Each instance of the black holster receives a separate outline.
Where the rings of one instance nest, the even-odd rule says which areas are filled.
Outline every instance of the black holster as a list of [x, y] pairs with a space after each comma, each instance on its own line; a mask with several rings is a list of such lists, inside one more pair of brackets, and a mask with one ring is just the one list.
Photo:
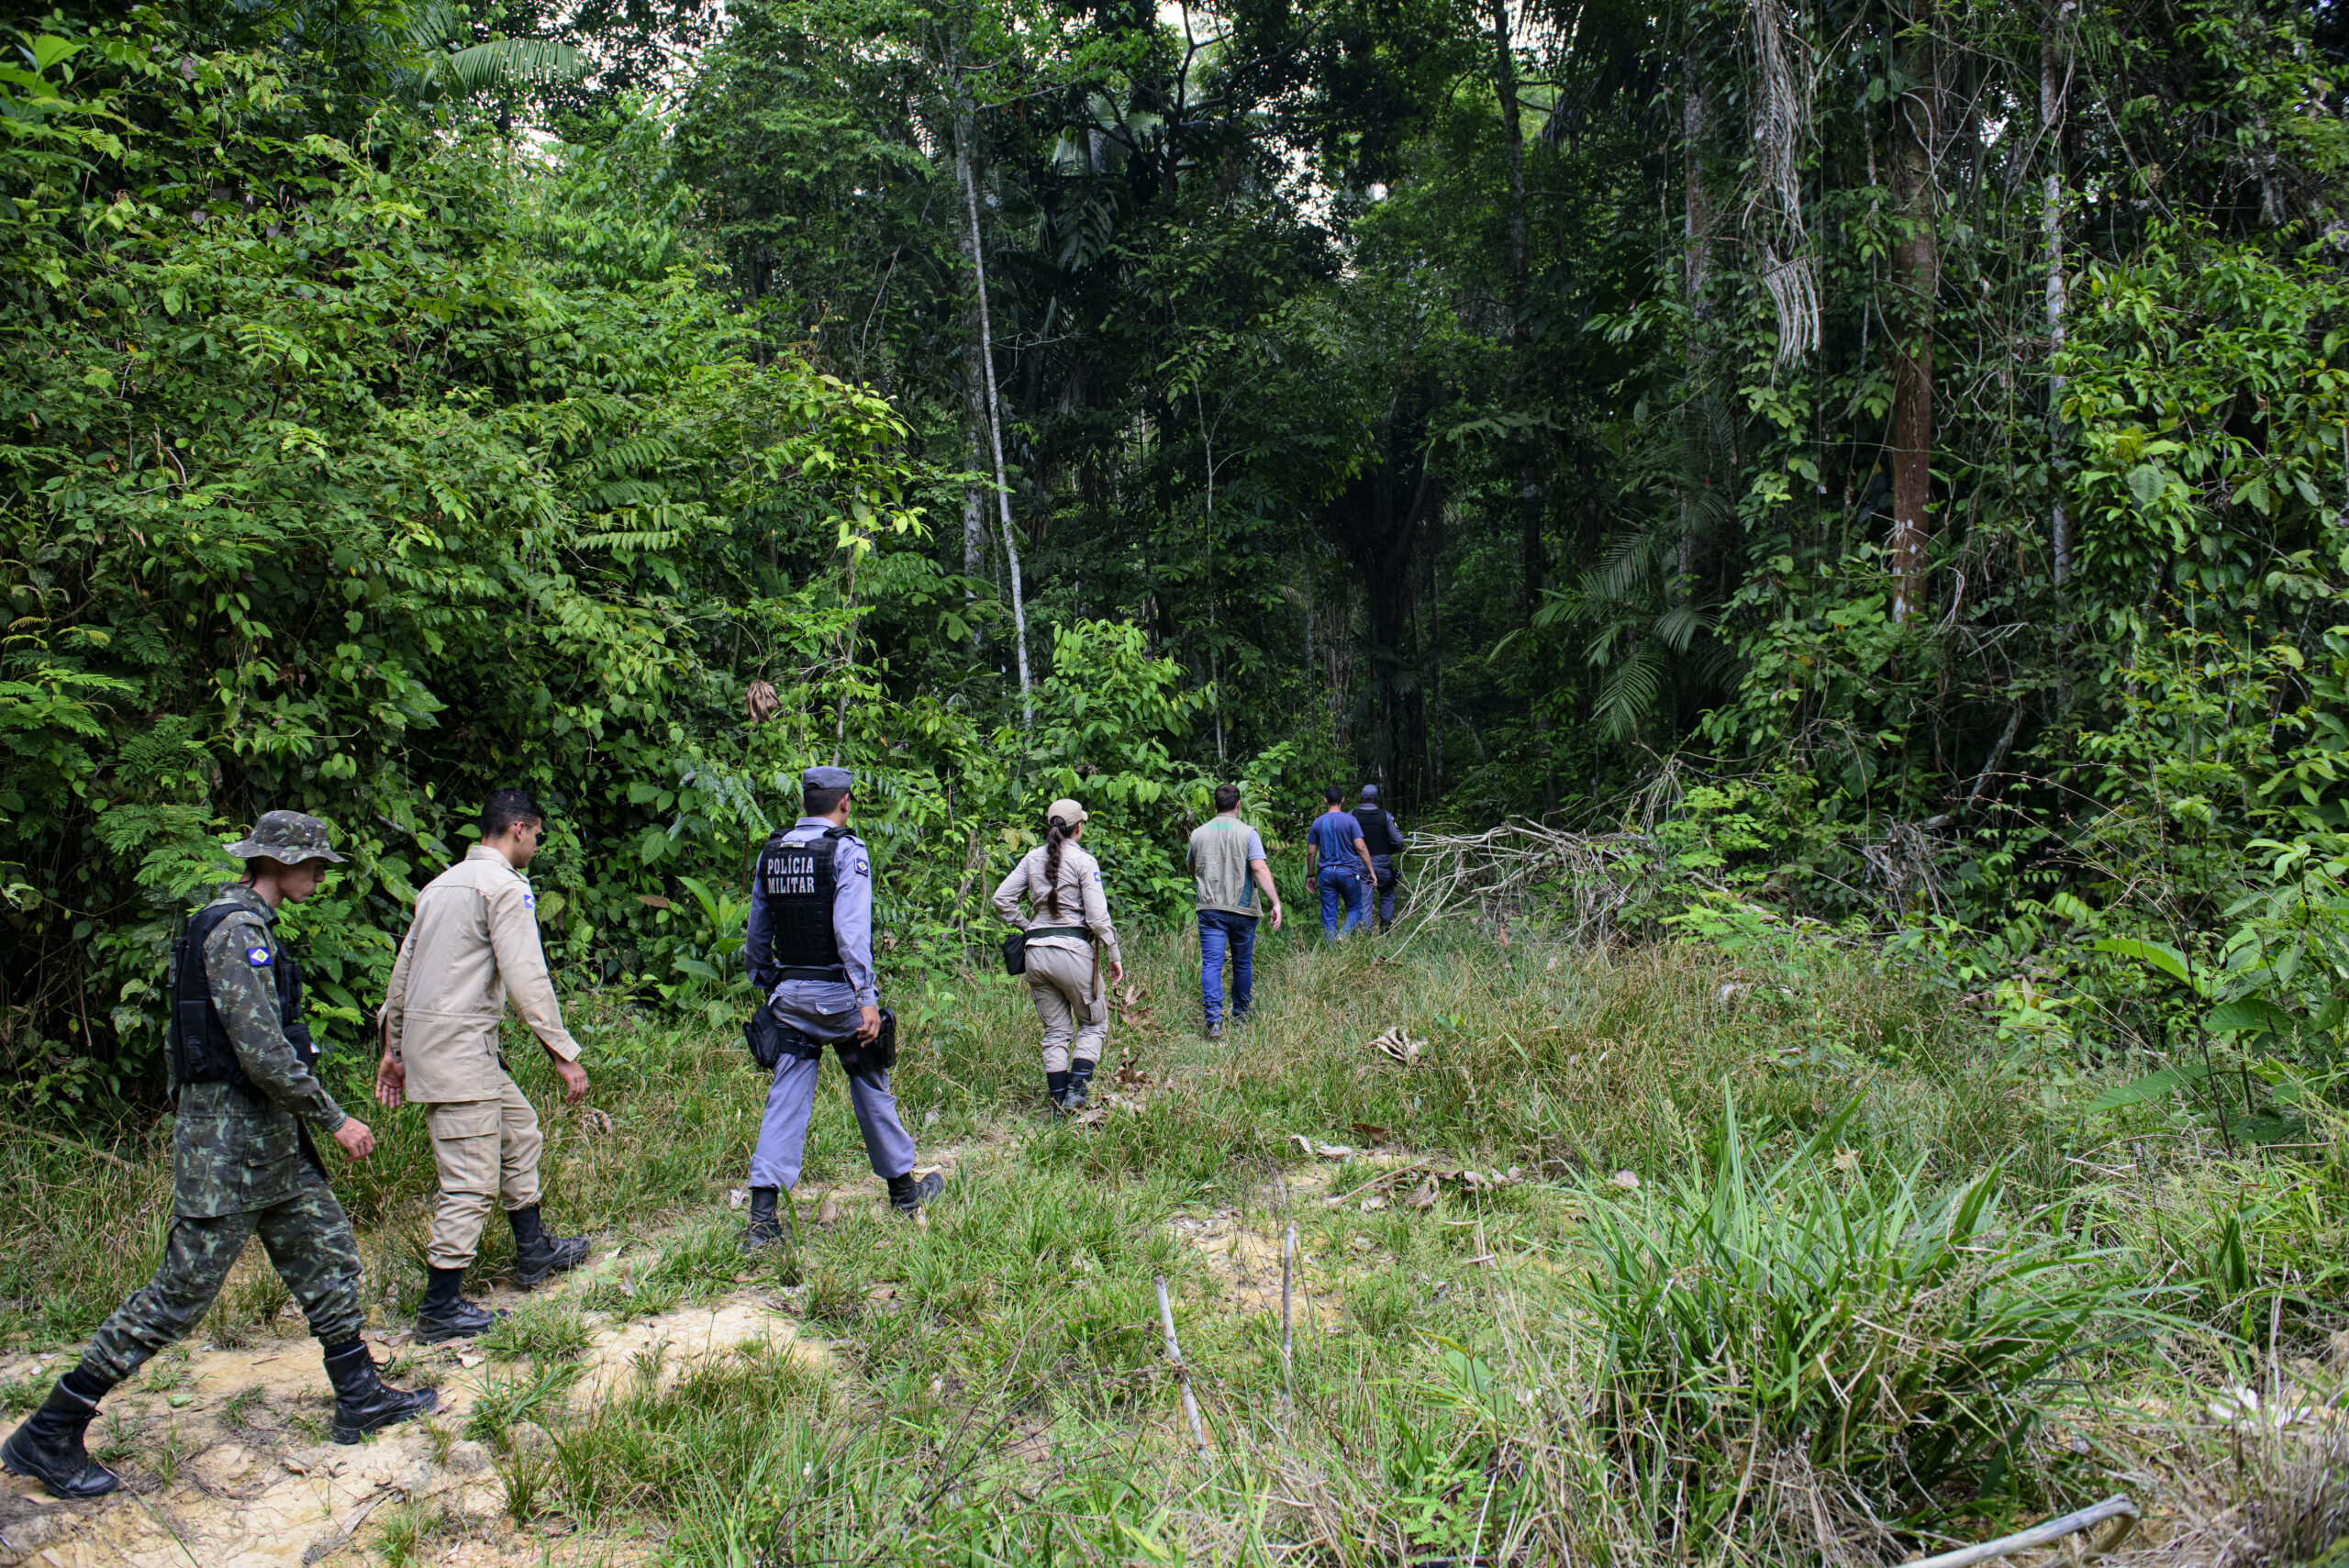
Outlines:
[[880, 1029], [874, 1040], [869, 1045], [859, 1045], [851, 1038], [833, 1042], [843, 1071], [853, 1076], [885, 1073], [894, 1067], [897, 1054], [894, 1012], [885, 1007], [880, 1010]]

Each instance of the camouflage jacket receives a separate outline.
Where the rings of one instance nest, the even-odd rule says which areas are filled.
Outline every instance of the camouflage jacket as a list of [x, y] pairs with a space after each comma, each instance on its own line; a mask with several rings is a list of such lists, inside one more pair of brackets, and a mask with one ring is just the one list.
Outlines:
[[306, 1148], [303, 1121], [329, 1136], [349, 1118], [327, 1090], [302, 1063], [280, 1026], [276, 986], [268, 962], [277, 950], [274, 911], [247, 886], [224, 887], [213, 902], [231, 904], [239, 911], [216, 926], [202, 952], [211, 995], [254, 1092], [224, 1082], [177, 1085], [174, 1129], [174, 1214], [201, 1219], [267, 1207], [292, 1197], [316, 1154]]

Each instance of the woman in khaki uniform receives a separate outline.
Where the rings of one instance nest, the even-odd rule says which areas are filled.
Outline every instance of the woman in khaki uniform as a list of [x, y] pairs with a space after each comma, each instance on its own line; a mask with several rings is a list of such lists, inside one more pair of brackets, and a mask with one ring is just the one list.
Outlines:
[[1026, 974], [1042, 1027], [1042, 1055], [1048, 1092], [1056, 1106], [1066, 1112], [1084, 1108], [1089, 1098], [1089, 1083], [1106, 1040], [1109, 1017], [1108, 991], [1122, 980], [1121, 953], [1107, 907], [1098, 862], [1079, 844], [1088, 813], [1074, 800], [1062, 799], [1049, 807], [1046, 840], [1022, 859], [993, 893], [993, 907], [1010, 926], [1027, 932]]

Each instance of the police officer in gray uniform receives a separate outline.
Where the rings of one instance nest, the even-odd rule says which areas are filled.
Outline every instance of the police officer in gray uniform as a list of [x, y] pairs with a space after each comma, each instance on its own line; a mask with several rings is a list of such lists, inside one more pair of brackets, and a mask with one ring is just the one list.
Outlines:
[[793, 826], [769, 837], [754, 867], [744, 958], [748, 974], [767, 998], [764, 1018], [753, 1023], [780, 1034], [779, 1053], [750, 1169], [750, 1214], [741, 1249], [752, 1251], [779, 1239], [778, 1193], [797, 1184], [823, 1049], [831, 1044], [849, 1075], [851, 1099], [874, 1173], [885, 1180], [893, 1207], [910, 1217], [943, 1189], [939, 1173], [914, 1174], [915, 1144], [899, 1119], [887, 1073], [895, 1059], [894, 1021], [879, 1008], [871, 942], [873, 884], [868, 850], [847, 827], [853, 775], [846, 769], [816, 766], [803, 773], [803, 813]]

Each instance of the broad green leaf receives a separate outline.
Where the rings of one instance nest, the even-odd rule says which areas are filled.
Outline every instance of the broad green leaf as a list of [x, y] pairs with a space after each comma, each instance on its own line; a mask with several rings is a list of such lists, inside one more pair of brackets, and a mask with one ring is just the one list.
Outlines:
[[2178, 950], [2165, 944], [2129, 938], [2112, 938], [2097, 940], [2093, 945], [2096, 951], [2138, 959], [2183, 982], [2191, 984], [2188, 960]]
[[2106, 1111], [2162, 1097], [2187, 1084], [2200, 1081], [2210, 1075], [2210, 1069], [2200, 1064], [2189, 1064], [2162, 1069], [2129, 1084], [2107, 1091], [2086, 1107], [2091, 1113]]

